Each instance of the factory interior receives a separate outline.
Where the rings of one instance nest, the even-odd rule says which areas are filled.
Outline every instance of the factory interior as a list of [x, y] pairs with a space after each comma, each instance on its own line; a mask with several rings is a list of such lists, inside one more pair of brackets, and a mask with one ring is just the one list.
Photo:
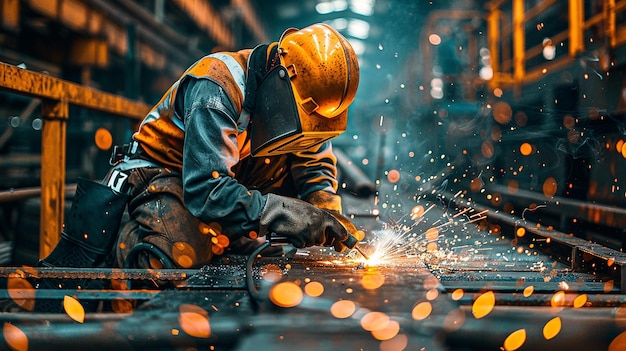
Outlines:
[[[626, 350], [626, 186], [626, 0], [4, 0], [0, 2], [0, 298], [0, 350], [40, 350], [368, 350], [392, 351], [549, 350]], [[41, 267], [40, 261], [54, 250], [69, 217], [79, 179], [102, 180], [109, 171], [112, 151], [128, 142], [145, 116], [189, 66], [209, 54], [242, 50], [278, 41], [285, 30], [304, 28], [316, 23], [328, 24], [349, 41], [358, 59], [359, 83], [345, 128], [333, 141], [343, 212], [363, 236], [343, 253], [321, 246], [298, 248], [279, 242], [267, 244], [283, 249], [283, 256], [223, 254], [201, 267], [143, 269], [130, 267]]]

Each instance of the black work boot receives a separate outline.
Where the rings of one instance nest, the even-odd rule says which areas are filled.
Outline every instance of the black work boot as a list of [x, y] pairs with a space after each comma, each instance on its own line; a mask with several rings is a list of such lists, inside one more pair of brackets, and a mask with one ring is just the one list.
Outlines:
[[[79, 268], [102, 267], [113, 246], [116, 241], [121, 219], [124, 212], [128, 195], [120, 194], [113, 191], [105, 185], [90, 180], [79, 178], [76, 192], [65, 228], [58, 243], [52, 252], [45, 258], [39, 261], [38, 266], [43, 267], [75, 267]], [[36, 288], [41, 289], [85, 289], [89, 283], [90, 288], [100, 288], [103, 282], [53, 279], [39, 281]], [[62, 300], [37, 299], [35, 310], [49, 312], [62, 311]]]

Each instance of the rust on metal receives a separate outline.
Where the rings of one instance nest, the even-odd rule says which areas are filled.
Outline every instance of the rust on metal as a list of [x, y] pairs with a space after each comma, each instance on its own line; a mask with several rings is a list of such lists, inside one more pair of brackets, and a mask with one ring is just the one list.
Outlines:
[[156, 269], [152, 270], [140, 269], [95, 268], [60, 268], [38, 267], [0, 267], [0, 278], [16, 277], [23, 278], [52, 279], [94, 279], [145, 280], [155, 279], [162, 280], [181, 280], [186, 279], [198, 271], [194, 270], [168, 269]]
[[66, 169], [66, 121], [69, 117], [69, 104], [64, 100], [52, 100], [44, 99], [42, 107], [42, 115], [45, 120], [42, 131], [42, 141], [41, 160], [41, 185], [42, 191], [41, 195], [40, 228], [40, 258], [45, 257], [51, 252], [59, 240], [64, 220], [64, 201]]
[[95, 89], [86, 87], [45, 74], [31, 71], [14, 66], [6, 63], [0, 62], [0, 88], [6, 90], [16, 93], [20, 93], [34, 97], [52, 100], [64, 101], [69, 104], [109, 113], [138, 120], [143, 118], [149, 110], [149, 106], [143, 103], [130, 100], [118, 95], [108, 93]]

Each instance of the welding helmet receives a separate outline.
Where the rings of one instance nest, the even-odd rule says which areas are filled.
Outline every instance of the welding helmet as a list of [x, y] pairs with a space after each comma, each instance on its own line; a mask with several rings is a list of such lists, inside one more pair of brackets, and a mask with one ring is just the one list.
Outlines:
[[278, 43], [278, 52], [280, 63], [268, 72], [262, 80], [256, 93], [256, 100], [250, 128], [251, 152], [253, 156], [270, 156], [299, 151], [309, 150], [345, 131], [347, 124], [348, 107], [353, 102], [359, 82], [359, 69], [356, 55], [348, 40], [327, 24], [315, 24], [302, 29], [288, 29], [282, 35]]

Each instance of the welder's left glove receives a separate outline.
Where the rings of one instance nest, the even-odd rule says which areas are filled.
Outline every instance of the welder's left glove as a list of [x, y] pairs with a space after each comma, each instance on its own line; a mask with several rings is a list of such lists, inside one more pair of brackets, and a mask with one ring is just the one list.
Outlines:
[[264, 209], [260, 217], [260, 233], [264, 235], [271, 233], [287, 237], [294, 246], [300, 248], [319, 245], [332, 246], [338, 251], [343, 250], [343, 242], [348, 238], [348, 232], [343, 223], [327, 210], [320, 209], [309, 203], [301, 200], [278, 195], [270, 193], [266, 195], [267, 201]]
[[[358, 230], [351, 220], [342, 214], [342, 203], [341, 198], [339, 195], [326, 192], [326, 191], [321, 190], [312, 193], [304, 199], [306, 201], [321, 209], [323, 209], [330, 213], [333, 217], [341, 223], [350, 235], [354, 236], [358, 240], [363, 239], [364, 233]], [[335, 250], [338, 252], [343, 252], [348, 247], [343, 243], [335, 246]]]
[[320, 190], [312, 193], [305, 198], [305, 201], [312, 204], [317, 207], [323, 209], [338, 212], [340, 215], [342, 212], [342, 203], [341, 198], [339, 195], [326, 192], [327, 191]]

